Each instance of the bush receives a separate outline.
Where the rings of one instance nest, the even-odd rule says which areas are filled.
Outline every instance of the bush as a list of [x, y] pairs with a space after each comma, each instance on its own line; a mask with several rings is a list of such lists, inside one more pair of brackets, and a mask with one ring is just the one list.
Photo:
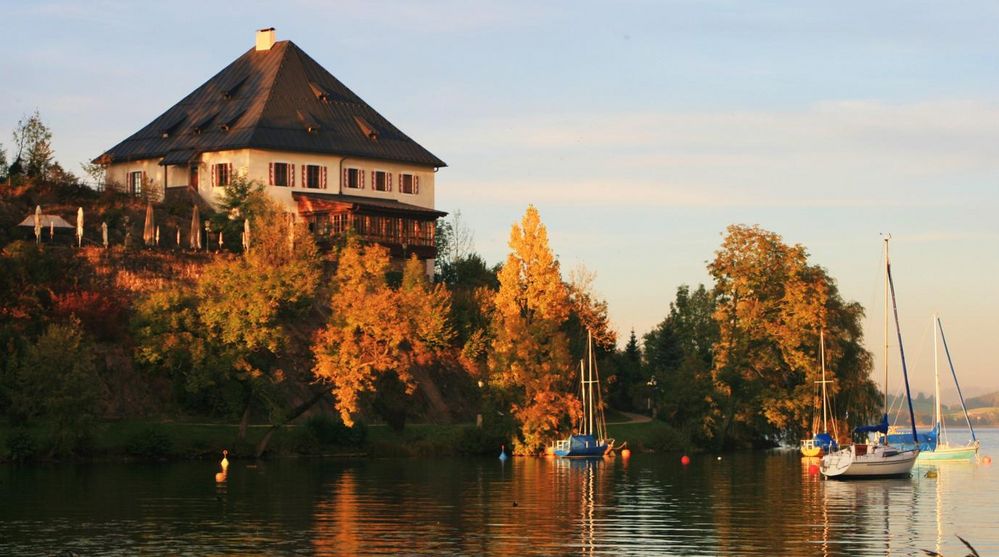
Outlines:
[[8, 437], [6, 441], [7, 455], [10, 460], [16, 462], [23, 462], [33, 460], [37, 453], [37, 446], [33, 437], [26, 430], [20, 429], [16, 429]]
[[334, 419], [325, 415], [316, 415], [309, 418], [304, 425], [304, 429], [320, 446], [334, 446], [357, 447], [361, 446], [367, 441], [367, 427], [362, 423], [357, 423], [352, 427], [347, 427], [338, 417]]
[[167, 433], [161, 426], [154, 425], [145, 428], [129, 436], [125, 444], [125, 449], [128, 454], [137, 457], [147, 459], [161, 459], [166, 457], [172, 453], [174, 446], [173, 441]]
[[497, 453], [500, 449], [501, 445], [510, 445], [508, 436], [499, 431], [472, 426], [466, 426], [462, 430], [458, 438], [456, 449], [460, 454], [475, 455], [484, 455]]

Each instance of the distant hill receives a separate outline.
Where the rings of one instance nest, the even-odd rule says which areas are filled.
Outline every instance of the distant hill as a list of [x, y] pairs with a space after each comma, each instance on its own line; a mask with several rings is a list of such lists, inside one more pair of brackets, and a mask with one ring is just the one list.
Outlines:
[[999, 407], [999, 391], [971, 398], [966, 400], [967, 407], [970, 409]]

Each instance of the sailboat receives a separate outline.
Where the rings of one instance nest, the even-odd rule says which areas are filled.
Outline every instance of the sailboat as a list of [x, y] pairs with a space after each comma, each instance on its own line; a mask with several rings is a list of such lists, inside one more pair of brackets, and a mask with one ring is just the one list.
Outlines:
[[593, 347], [592, 333], [587, 331], [587, 351], [586, 358], [580, 362], [581, 398], [583, 413], [576, 432], [565, 439], [556, 441], [552, 451], [559, 457], [601, 457], [613, 448], [614, 440], [607, 437], [606, 426], [599, 386], [599, 379]]
[[[977, 456], [980, 444], [976, 437], [958, 381], [944, 333], [941, 320], [934, 314], [933, 319], [934, 341], [935, 408], [934, 437], [936, 442], [932, 448], [920, 451], [919, 460], [969, 460]], [[941, 415], [940, 389], [937, 331], [942, 341], [948, 362], [961, 403], [967, 425], [972, 438], [965, 445], [954, 445], [950, 444], [945, 425]]]
[[830, 382], [826, 378], [824, 342], [824, 331], [820, 330], [820, 353], [822, 376], [822, 380], [816, 382], [822, 385], [822, 432], [814, 433], [812, 438], [802, 440], [800, 450], [803, 456], [808, 457], [816, 457], [824, 452], [828, 454], [838, 449], [838, 444], [834, 435], [830, 435], [828, 425], [828, 398], [826, 384]]
[[909, 476], [916, 459], [920, 452], [918, 448], [906, 450], [891, 446], [887, 443], [888, 421], [888, 303], [890, 295], [896, 328], [913, 438], [918, 438], [907, 375], [906, 363], [895, 299], [888, 249], [889, 235], [884, 241], [885, 273], [885, 317], [884, 321], [885, 343], [884, 361], [885, 371], [885, 387], [884, 412], [881, 423], [871, 426], [862, 426], [855, 429], [855, 433], [881, 433], [876, 443], [866, 444], [854, 444], [828, 454], [821, 459], [820, 470], [825, 477], [840, 479]]

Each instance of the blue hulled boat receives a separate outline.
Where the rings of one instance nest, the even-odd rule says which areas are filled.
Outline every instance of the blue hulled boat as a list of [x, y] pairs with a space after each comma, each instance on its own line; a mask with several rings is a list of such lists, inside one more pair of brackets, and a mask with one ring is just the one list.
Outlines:
[[595, 357], [592, 348], [592, 334], [588, 331], [586, 359], [580, 362], [581, 396], [583, 414], [576, 432], [567, 438], [555, 442], [550, 451], [560, 457], [599, 458], [610, 452], [615, 440], [607, 438], [606, 426], [599, 386], [599, 380]]

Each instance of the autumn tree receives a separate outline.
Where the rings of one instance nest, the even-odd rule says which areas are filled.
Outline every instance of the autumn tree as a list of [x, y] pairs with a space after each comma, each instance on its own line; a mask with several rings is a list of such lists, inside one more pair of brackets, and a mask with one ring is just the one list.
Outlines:
[[[835, 328], [829, 318], [832, 311], [847, 321], [860, 319], [859, 308], [847, 305], [837, 296], [831, 296], [832, 280], [823, 269], [809, 264], [805, 248], [800, 245], [786, 245], [778, 234], [755, 227], [732, 225], [708, 269], [715, 280], [714, 296], [717, 304], [714, 316], [719, 328], [719, 338], [714, 347], [712, 375], [720, 417], [716, 433], [718, 444], [726, 444], [731, 435], [743, 442], [774, 442], [782, 437], [797, 435], [807, 425], [813, 405], [814, 381], [818, 379], [820, 366], [818, 359], [820, 330], [825, 330], [830, 343], [842, 341], [837, 335], [848, 334], [848, 343], [859, 343], [852, 323], [841, 323]], [[854, 363], [862, 368], [850, 372], [856, 378], [866, 377], [864, 357], [856, 352], [857, 346], [850, 349]]]
[[511, 251], [498, 275], [499, 288], [494, 299], [491, 352], [489, 360], [491, 386], [520, 425], [520, 437], [516, 440], [514, 450], [520, 454], [536, 454], [550, 440], [578, 418], [581, 412], [579, 402], [572, 392], [574, 372], [567, 339], [562, 327], [571, 309], [568, 291], [561, 277], [559, 264], [549, 247], [547, 232], [536, 209], [530, 206], [519, 224], [513, 224], [509, 244]]
[[413, 257], [406, 263], [400, 287], [393, 290], [386, 278], [390, 263], [388, 249], [377, 245], [362, 245], [356, 238], [350, 238], [339, 256], [330, 303], [330, 321], [317, 335], [313, 347], [316, 377], [328, 383], [335, 399], [335, 405], [345, 424], [353, 426], [355, 416], [361, 409], [362, 397], [377, 393], [379, 383], [397, 381], [406, 396], [415, 393], [418, 384], [413, 375], [414, 366], [427, 364], [449, 343], [453, 334], [447, 319], [450, 310], [448, 292], [441, 286], [430, 286], [421, 262]]

